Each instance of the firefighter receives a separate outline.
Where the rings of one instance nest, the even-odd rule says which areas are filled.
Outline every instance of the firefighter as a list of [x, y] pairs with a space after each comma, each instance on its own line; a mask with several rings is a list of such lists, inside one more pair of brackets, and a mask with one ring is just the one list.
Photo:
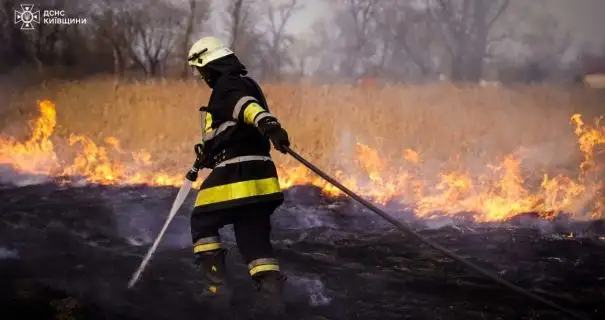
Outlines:
[[212, 91], [207, 107], [200, 108], [201, 116], [203, 167], [212, 169], [200, 188], [191, 217], [191, 231], [195, 258], [209, 283], [208, 290], [215, 295], [230, 295], [226, 280], [225, 254], [227, 250], [222, 246], [218, 229], [232, 223], [238, 248], [249, 269], [249, 274], [262, 295], [277, 297], [282, 291], [286, 278], [282, 273], [270, 241], [271, 224], [270, 219], [273, 212], [282, 204], [284, 197], [279, 184], [276, 168], [270, 156], [271, 142], [278, 151], [285, 153], [284, 146], [290, 146], [288, 135], [275, 116], [271, 114], [262, 90], [254, 80], [246, 76], [247, 70], [232, 51], [215, 37], [204, 37], [193, 44], [188, 55], [188, 63], [196, 70]]

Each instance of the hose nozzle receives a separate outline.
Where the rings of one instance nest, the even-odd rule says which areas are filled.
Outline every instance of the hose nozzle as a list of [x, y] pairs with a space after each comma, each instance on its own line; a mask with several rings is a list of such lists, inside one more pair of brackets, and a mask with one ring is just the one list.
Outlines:
[[185, 176], [186, 179], [193, 182], [197, 181], [199, 170], [198, 168], [192, 167], [193, 168], [189, 169]]
[[194, 151], [196, 155], [196, 158], [193, 165], [191, 169], [189, 169], [185, 176], [185, 178], [193, 182], [197, 181], [199, 170], [202, 169], [204, 160], [203, 151], [203, 145], [201, 144], [196, 144], [194, 147]]

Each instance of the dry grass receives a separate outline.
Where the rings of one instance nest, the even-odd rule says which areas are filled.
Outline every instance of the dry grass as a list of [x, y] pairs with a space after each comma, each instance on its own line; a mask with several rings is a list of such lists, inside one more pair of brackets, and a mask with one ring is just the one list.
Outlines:
[[[352, 156], [356, 139], [380, 151], [383, 157], [399, 162], [404, 148], [417, 149], [423, 158], [438, 164], [451, 160], [468, 165], [485, 164], [513, 151], [520, 146], [533, 147], [551, 144], [556, 152], [546, 158], [567, 157], [569, 144], [575, 141], [569, 118], [573, 113], [582, 113], [587, 120], [605, 112], [603, 92], [551, 87], [486, 88], [476, 87], [457, 87], [448, 85], [408, 86], [392, 86], [365, 88], [346, 86], [327, 86], [266, 84], [264, 88], [273, 111], [280, 119], [290, 134], [295, 148], [323, 167], [329, 168], [342, 163], [342, 159]], [[23, 134], [25, 119], [36, 116], [35, 99], [50, 98], [56, 103], [58, 111], [58, 134], [78, 133], [88, 135], [98, 142], [109, 135], [121, 139], [123, 148], [133, 150], [146, 149], [165, 165], [176, 165], [181, 168], [188, 166], [192, 159], [192, 146], [199, 138], [198, 107], [207, 102], [209, 91], [203, 84], [194, 82], [164, 81], [134, 84], [115, 84], [110, 80], [93, 79], [83, 82], [53, 83], [23, 92], [13, 92], [8, 98], [10, 110], [0, 121], [3, 133]], [[282, 156], [276, 156], [278, 162], [291, 161]]]

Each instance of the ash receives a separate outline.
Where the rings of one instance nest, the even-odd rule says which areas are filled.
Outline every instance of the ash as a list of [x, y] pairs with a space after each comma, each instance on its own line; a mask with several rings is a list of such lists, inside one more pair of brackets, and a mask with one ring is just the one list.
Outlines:
[[[236, 294], [232, 308], [221, 307], [202, 295], [201, 277], [194, 267], [189, 245], [189, 209], [193, 204], [193, 192], [175, 219], [158, 251], [135, 288], [128, 291], [127, 283], [165, 219], [177, 190], [172, 188], [96, 186], [68, 187], [47, 183], [42, 185], [0, 186], [0, 307], [3, 319], [53, 319], [67, 314], [76, 319], [247, 319], [250, 298], [254, 293], [253, 285], [232, 241], [231, 228], [222, 229], [230, 249], [228, 260], [233, 275]], [[348, 199], [324, 199], [316, 188], [297, 187], [287, 191], [287, 200], [274, 216], [274, 243], [288, 280], [285, 296], [289, 319], [561, 319], [561, 315], [491, 283], [432, 250], [417, 243]], [[545, 221], [530, 213], [524, 213], [506, 223], [492, 224], [476, 224], [464, 219], [445, 219], [441, 221], [418, 221], [404, 208], [388, 207], [388, 211], [411, 225], [422, 234], [502, 277], [564, 306], [584, 313], [595, 319], [605, 319], [605, 225], [602, 221], [574, 222], [567, 220]]]

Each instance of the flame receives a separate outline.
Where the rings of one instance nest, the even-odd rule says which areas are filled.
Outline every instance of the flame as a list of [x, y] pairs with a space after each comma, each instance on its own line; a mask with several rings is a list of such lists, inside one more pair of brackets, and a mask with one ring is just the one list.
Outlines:
[[50, 139], [56, 125], [56, 110], [54, 105], [49, 101], [39, 101], [39, 108], [42, 117], [29, 124], [32, 129], [32, 135], [26, 142], [20, 143], [11, 137], [4, 138], [0, 136], [0, 164], [13, 166], [16, 170], [28, 172], [34, 174], [53, 174], [52, 169], [58, 165], [53, 143]]
[[39, 110], [42, 115], [35, 122], [29, 123], [32, 131], [31, 137], [22, 144], [12, 137], [0, 137], [0, 164], [10, 166], [20, 172], [30, 174], [40, 174], [68, 178], [78, 178], [92, 183], [105, 184], [136, 184], [147, 183], [160, 186], [172, 186], [181, 184], [183, 175], [171, 174], [162, 171], [151, 173], [145, 172], [154, 172], [151, 167], [151, 155], [144, 151], [128, 154], [126, 161], [111, 156], [115, 153], [123, 156], [127, 153], [122, 151], [118, 139], [114, 137], [107, 137], [104, 141], [107, 146], [99, 146], [88, 137], [74, 134], [70, 135], [66, 142], [77, 153], [70, 163], [66, 164], [58, 159], [51, 137], [56, 125], [56, 107], [50, 100], [38, 101]]
[[[401, 153], [400, 165], [394, 167], [385, 160], [385, 155], [365, 144], [357, 142], [355, 161], [334, 172], [333, 176], [346, 186], [361, 195], [383, 205], [392, 202], [411, 206], [419, 217], [430, 218], [463, 212], [472, 213], [475, 221], [502, 221], [522, 212], [535, 212], [548, 219], [555, 218], [560, 212], [566, 212], [576, 219], [605, 219], [605, 188], [601, 180], [605, 171], [597, 159], [605, 143], [605, 126], [601, 126], [600, 119], [592, 126], [585, 123], [578, 113], [570, 118], [583, 157], [576, 177], [560, 174], [553, 176], [543, 174], [541, 182], [532, 188], [528, 187], [521, 170], [521, 160], [512, 154], [506, 157], [499, 163], [486, 166], [487, 172], [479, 175], [461, 170], [440, 171], [432, 181], [422, 170], [424, 161], [417, 151], [407, 148]], [[114, 137], [106, 137], [100, 146], [88, 137], [74, 134], [63, 140], [53, 135], [56, 124], [56, 107], [50, 100], [38, 101], [40, 117], [30, 123], [31, 137], [23, 143], [12, 137], [0, 137], [0, 165], [10, 166], [16, 171], [29, 174], [37, 174], [60, 178], [64, 181], [78, 180], [98, 184], [147, 184], [159, 186], [181, 186], [184, 172], [163, 171], [155, 167], [150, 153], [144, 150], [129, 152], [123, 150], [118, 139]], [[342, 196], [342, 192], [301, 165], [278, 168], [282, 187], [287, 188], [295, 185], [310, 184], [320, 188], [326, 196]], [[59, 159], [55, 149], [65, 144], [72, 154], [69, 161]]]
[[[513, 155], [506, 156], [499, 164], [487, 166], [489, 173], [473, 176], [470, 172], [458, 171], [442, 172], [438, 174], [437, 180], [432, 184], [420, 173], [419, 166], [423, 163], [419, 153], [411, 149], [403, 149], [402, 160], [406, 165], [398, 169], [389, 168], [378, 151], [359, 142], [357, 144], [357, 166], [364, 174], [361, 178], [344, 175], [342, 171], [337, 171], [334, 176], [346, 186], [360, 194], [382, 204], [394, 201], [408, 205], [413, 204], [417, 216], [428, 218], [465, 212], [472, 213], [476, 222], [503, 221], [523, 212], [535, 212], [547, 219], [552, 219], [562, 212], [569, 214], [576, 219], [605, 219], [605, 201], [603, 195], [605, 187], [599, 179], [605, 172], [604, 168], [595, 159], [597, 148], [605, 146], [605, 128], [599, 124], [602, 119], [597, 119], [594, 126], [585, 125], [579, 114], [575, 114], [571, 118], [583, 157], [577, 178], [559, 174], [551, 178], [545, 173], [538, 188], [529, 189], [521, 171], [521, 160]], [[315, 177], [301, 165], [293, 169], [282, 170], [286, 187], [299, 183], [310, 183], [323, 189], [325, 194], [331, 196], [341, 196], [341, 192]]]

